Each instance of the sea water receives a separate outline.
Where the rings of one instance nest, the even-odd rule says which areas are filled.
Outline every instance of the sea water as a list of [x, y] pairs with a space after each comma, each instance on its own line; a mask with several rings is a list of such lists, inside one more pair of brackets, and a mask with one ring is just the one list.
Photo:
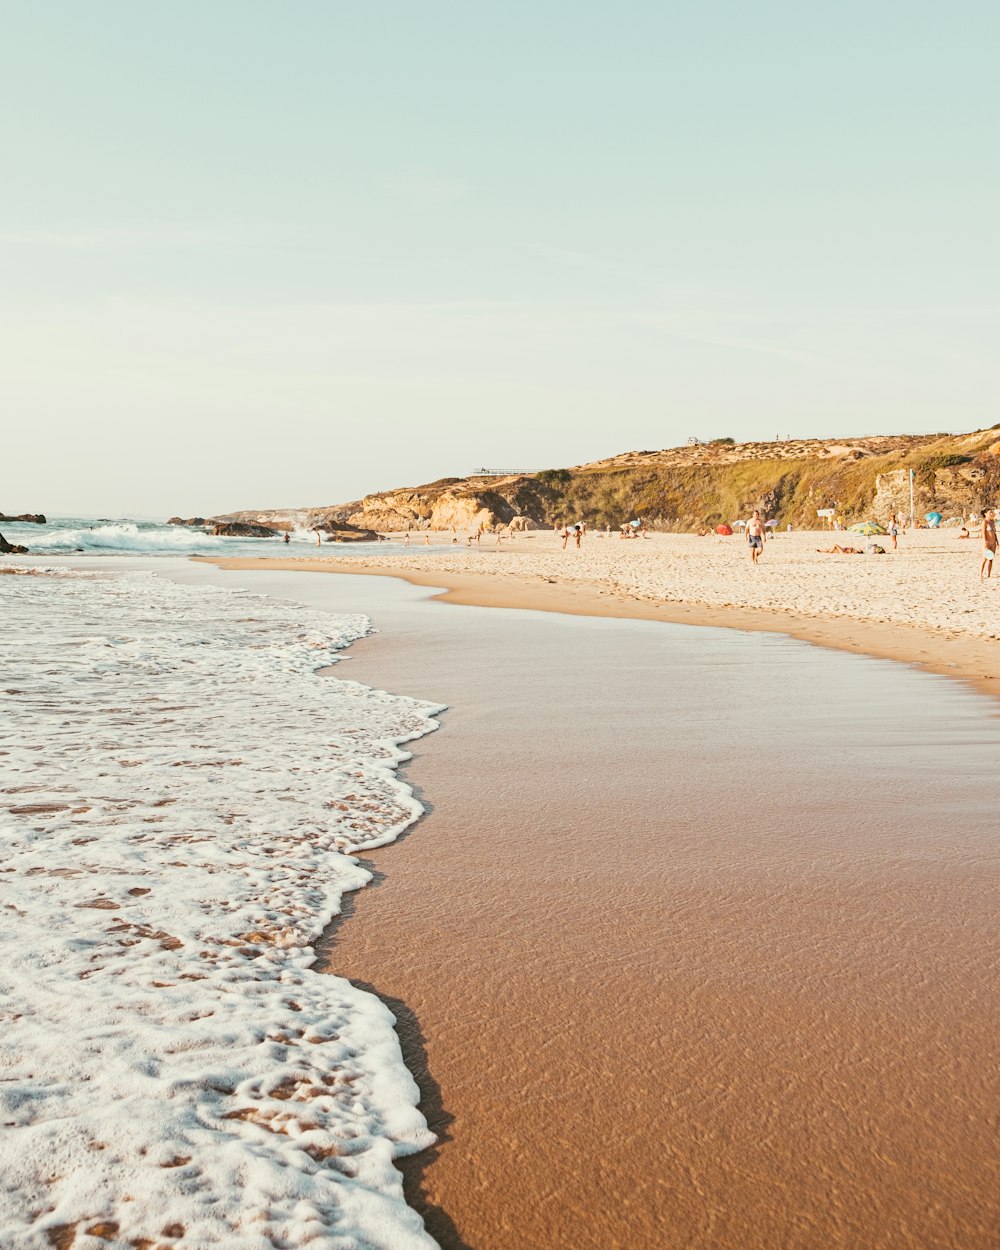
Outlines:
[[341, 978], [313, 972], [313, 944], [348, 892], [370, 879], [351, 852], [392, 841], [422, 810], [394, 770], [407, 755], [400, 745], [435, 728], [436, 706], [318, 673], [369, 627], [364, 616], [327, 614], [237, 590], [175, 584], [150, 572], [33, 568], [0, 577], [5, 639], [0, 678], [0, 1004], [0, 1246], [44, 1250], [76, 1234], [75, 1250], [155, 1244], [252, 1250], [274, 1247], [417, 1249], [434, 1244], [405, 1202], [393, 1158], [431, 1143], [386, 1006]]
[[27, 547], [31, 555], [76, 555], [80, 554], [162, 556], [208, 555], [221, 556], [280, 556], [291, 552], [296, 555], [359, 555], [403, 549], [400, 543], [342, 543], [317, 545], [315, 531], [303, 529], [289, 530], [289, 544], [281, 536], [251, 539], [214, 535], [204, 528], [172, 525], [159, 520], [64, 516], [50, 518], [46, 524], [0, 521], [0, 532], [10, 544]]

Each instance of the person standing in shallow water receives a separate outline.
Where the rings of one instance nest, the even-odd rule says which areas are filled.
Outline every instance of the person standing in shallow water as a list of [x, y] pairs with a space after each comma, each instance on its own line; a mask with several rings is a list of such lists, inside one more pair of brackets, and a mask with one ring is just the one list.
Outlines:
[[984, 515], [981, 532], [983, 545], [980, 579], [989, 578], [992, 572], [993, 563], [997, 548], [997, 534], [994, 509], [988, 509]]
[[747, 540], [749, 545], [752, 563], [756, 564], [762, 551], [766, 535], [766, 530], [758, 510], [754, 510], [752, 517], [746, 527]]

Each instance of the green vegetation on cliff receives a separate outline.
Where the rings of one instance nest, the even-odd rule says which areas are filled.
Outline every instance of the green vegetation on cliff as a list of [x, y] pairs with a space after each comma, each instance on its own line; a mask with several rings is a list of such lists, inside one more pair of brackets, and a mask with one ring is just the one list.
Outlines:
[[[939, 510], [947, 514], [981, 509], [1000, 500], [1000, 460], [995, 429], [971, 435], [859, 440], [803, 446], [780, 444], [733, 445], [720, 439], [708, 445], [697, 463], [680, 448], [670, 464], [662, 461], [670, 453], [639, 453], [566, 471], [551, 470], [535, 475], [547, 498], [545, 521], [556, 525], [584, 518], [596, 526], [617, 525], [632, 516], [644, 517], [655, 529], [696, 529], [747, 516], [754, 507], [783, 524], [816, 525], [819, 508], [835, 507], [845, 518], [856, 519], [869, 515], [876, 505], [877, 478], [899, 473], [908, 490], [908, 472], [913, 469], [915, 493], [920, 510]], [[711, 459], [712, 451], [725, 445], [726, 459]]]

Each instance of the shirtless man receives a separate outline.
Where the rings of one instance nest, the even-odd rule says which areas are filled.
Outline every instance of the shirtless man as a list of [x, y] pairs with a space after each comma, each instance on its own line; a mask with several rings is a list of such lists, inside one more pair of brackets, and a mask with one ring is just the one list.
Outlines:
[[766, 538], [766, 530], [758, 510], [754, 510], [752, 517], [747, 524], [746, 533], [753, 564], [756, 564], [762, 551], [764, 542]]
[[987, 509], [982, 524], [981, 534], [983, 545], [982, 559], [980, 571], [980, 580], [991, 577], [994, 558], [997, 550], [998, 543], [994, 509]]

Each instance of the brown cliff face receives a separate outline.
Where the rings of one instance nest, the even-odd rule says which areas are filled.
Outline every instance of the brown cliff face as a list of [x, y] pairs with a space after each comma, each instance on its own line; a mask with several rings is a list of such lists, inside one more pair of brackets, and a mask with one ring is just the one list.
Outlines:
[[960, 435], [901, 435], [832, 440], [792, 440], [767, 443], [738, 443], [725, 439], [657, 451], [634, 451], [575, 467], [501, 476], [476, 475], [372, 494], [359, 501], [325, 508], [231, 514], [228, 518], [285, 527], [285, 523], [324, 527], [342, 523], [383, 533], [419, 529], [471, 532], [483, 524], [488, 528], [553, 527], [583, 519], [593, 526], [615, 526], [641, 516], [653, 529], [696, 530], [744, 517], [756, 508], [783, 524], [816, 527], [818, 509], [834, 507], [846, 519], [887, 518], [891, 511], [909, 513], [909, 471], [914, 470], [916, 516], [932, 510], [954, 518], [1000, 502], [1000, 440], [995, 429]]

